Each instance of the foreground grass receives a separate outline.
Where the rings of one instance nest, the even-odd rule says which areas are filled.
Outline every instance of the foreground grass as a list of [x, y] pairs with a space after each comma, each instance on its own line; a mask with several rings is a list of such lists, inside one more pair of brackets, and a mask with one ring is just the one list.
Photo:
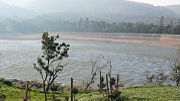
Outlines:
[[[124, 88], [119, 90], [122, 92], [121, 98], [122, 97], [126, 98], [130, 101], [180, 101], [180, 87], [170, 86], [141, 86], [139, 87]], [[101, 94], [97, 93], [93, 92], [95, 93], [84, 94], [77, 97], [79, 99], [83, 101], [91, 100], [95, 101], [94, 100], [98, 101], [98, 100], [103, 98], [104, 96]]]
[[[121, 97], [125, 97], [129, 99], [131, 101], [180, 101], [180, 87], [170, 86], [140, 86], [142, 87], [138, 87], [124, 88], [119, 90], [122, 92]], [[0, 92], [5, 95], [6, 95], [6, 100], [4, 101], [22, 101], [22, 98], [24, 94], [24, 89], [20, 88], [16, 86], [12, 86], [12, 87], [6, 85], [1, 82], [0, 83], [0, 87], [1, 85]], [[104, 95], [97, 92], [86, 93], [82, 93], [82, 92], [78, 94], [77, 93], [76, 97], [78, 100], [83, 101], [98, 101], [104, 98], [105, 98], [105, 93]], [[39, 91], [31, 91], [31, 101], [44, 101], [44, 94]], [[65, 96], [70, 96], [70, 93], [59, 93], [61, 94], [56, 94], [56, 97], [59, 99], [64, 99]], [[51, 94], [48, 94], [49, 101], [51, 101]]]
[[[12, 86], [8, 86], [4, 84], [1, 82], [0, 83], [0, 87], [1, 85], [0, 92], [0, 93], [6, 95], [6, 97], [5, 101], [22, 101], [23, 99], [24, 93], [24, 89], [22, 88], [20, 88], [14, 85]], [[44, 93], [40, 92], [42, 91], [36, 90], [38, 91], [31, 91], [30, 93], [31, 97], [31, 101], [44, 101]], [[64, 99], [65, 96], [69, 96], [71, 94], [69, 93], [58, 93], [60, 94], [56, 94], [56, 97], [60, 99]], [[49, 94], [47, 95], [49, 100], [50, 98], [51, 100], [51, 96], [53, 95]], [[0, 101], [2, 101], [1, 98]]]
[[180, 87], [168, 86], [145, 86], [141, 87], [135, 87], [123, 89], [120, 91], [124, 92], [121, 94], [124, 96], [128, 96], [129, 99], [134, 100], [141, 100], [139, 101], [143, 100], [148, 101], [146, 100], [151, 101], [156, 101], [154, 100], [159, 101], [180, 101]]

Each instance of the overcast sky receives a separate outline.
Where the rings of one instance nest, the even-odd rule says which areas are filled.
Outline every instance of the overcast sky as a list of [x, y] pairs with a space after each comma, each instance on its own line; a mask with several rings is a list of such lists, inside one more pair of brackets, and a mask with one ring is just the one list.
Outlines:
[[[153, 5], [157, 6], [161, 6], [170, 5], [180, 4], [180, 0], [130, 0], [133, 1], [140, 2], [153, 4]], [[1, 0], [8, 3], [12, 5], [20, 6], [21, 7], [27, 7], [32, 4], [38, 1], [39, 1], [43, 2], [47, 0]], [[53, 2], [53, 0], [48, 0], [51, 1]], [[58, 0], [60, 1], [62, 0]], [[75, 1], [77, 0], [73, 0]]]
[[156, 6], [160, 6], [173, 5], [180, 4], [180, 0], [130, 0], [133, 1], [140, 2], [152, 4]]

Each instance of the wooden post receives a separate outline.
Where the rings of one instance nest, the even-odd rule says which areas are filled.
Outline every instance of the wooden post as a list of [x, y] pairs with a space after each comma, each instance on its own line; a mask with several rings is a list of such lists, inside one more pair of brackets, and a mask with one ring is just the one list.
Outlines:
[[[110, 67], [109, 78], [111, 81], [111, 73], [112, 69], [111, 60], [110, 63]], [[110, 82], [110, 90], [112, 94], [112, 86]]]
[[112, 65], [110, 60], [110, 73], [108, 74], [111, 74], [112, 69]]
[[73, 78], [71, 78], [71, 101], [73, 101], [73, 91], [72, 93], [73, 85]]
[[[112, 85], [110, 82], [110, 91], [112, 94]], [[110, 80], [109, 81], [111, 82], [111, 74], [109, 74], [109, 78]]]
[[108, 101], [109, 99], [109, 92], [108, 79], [108, 74], [106, 74], [106, 81], [107, 91]]
[[28, 82], [26, 82], [25, 91], [24, 101], [28, 101]]
[[119, 74], [117, 74], [117, 89], [119, 89]]
[[100, 87], [99, 85], [100, 89], [101, 92], [102, 88], [101, 86], [102, 84], [101, 79], [102, 75], [101, 77], [101, 70], [100, 73]]

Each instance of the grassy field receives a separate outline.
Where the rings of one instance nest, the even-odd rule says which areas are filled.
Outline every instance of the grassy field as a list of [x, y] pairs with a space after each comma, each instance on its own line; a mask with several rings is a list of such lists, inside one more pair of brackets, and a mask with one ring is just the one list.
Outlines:
[[[126, 98], [130, 101], [180, 101], [180, 87], [170, 86], [141, 86], [139, 87], [134, 87], [119, 89], [122, 92], [121, 97], [125, 97]], [[0, 95], [6, 95], [6, 97], [5, 101], [22, 101], [22, 100], [24, 93], [24, 89], [22, 88], [20, 88], [14, 85], [12, 86], [7, 86], [7, 85], [0, 82], [0, 87], [1, 85], [0, 91]], [[80, 93], [76, 95], [76, 99], [78, 99], [78, 101], [101, 101], [106, 96], [104, 93], [104, 95], [98, 92], [85, 93], [81, 92]], [[38, 91], [31, 91], [31, 101], [44, 101], [44, 94], [41, 92], [37, 90]], [[62, 93], [56, 94], [56, 97], [59, 99], [64, 99], [65, 96], [70, 96], [70, 93], [68, 92], [66, 93]], [[48, 94], [49, 101], [51, 101], [51, 94]], [[0, 101], [4, 101], [2, 100], [0, 99]]]

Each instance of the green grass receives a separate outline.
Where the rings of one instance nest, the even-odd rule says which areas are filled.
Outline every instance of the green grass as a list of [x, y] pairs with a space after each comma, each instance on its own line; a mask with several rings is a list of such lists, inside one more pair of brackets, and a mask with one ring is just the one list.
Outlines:
[[[139, 87], [133, 87], [120, 89], [120, 90], [122, 93], [121, 97], [128, 98], [129, 101], [180, 101], [180, 87], [170, 86], [141, 86]], [[77, 96], [78, 99], [84, 101], [90, 100], [91, 101], [97, 101], [105, 97], [103, 95], [96, 92], [92, 92], [94, 93], [85, 94], [81, 94]]]
[[[131, 101], [180, 101], [180, 87], [170, 86], [142, 86], [140, 87], [133, 87], [120, 89], [121, 93], [122, 91], [121, 97], [126, 97]], [[0, 92], [5, 95], [6, 95], [6, 100], [4, 101], [22, 101], [22, 98], [24, 94], [24, 89], [21, 88], [13, 85], [14, 86], [8, 86], [0, 82], [0, 87], [1, 85]], [[85, 93], [82, 92], [76, 95], [76, 99], [83, 101], [98, 101], [106, 97], [105, 93], [104, 95], [97, 92]], [[37, 90], [38, 91], [31, 91], [31, 101], [44, 101], [44, 94]], [[70, 96], [70, 93], [68, 92], [66, 93], [55, 94], [58, 99], [64, 99], [65, 96]], [[51, 101], [51, 94], [48, 94], [49, 101]]]
[[143, 100], [148, 101], [146, 100], [152, 101], [156, 100], [157, 101], [180, 101], [180, 87], [170, 86], [144, 86], [142, 87], [135, 87], [123, 89], [120, 91], [124, 92], [122, 94], [122, 96], [129, 96], [127, 97], [131, 100]]
[[[22, 101], [24, 94], [24, 89], [21, 88], [13, 85], [14, 86], [8, 86], [4, 84], [1, 82], [0, 83], [0, 87], [1, 85], [0, 92], [1, 93], [5, 95], [6, 95], [6, 97], [5, 101]], [[30, 93], [31, 97], [31, 101], [44, 101], [44, 93], [41, 93], [41, 92], [37, 90], [38, 91], [31, 91]], [[70, 93], [59, 93], [61, 94], [56, 94], [56, 97], [60, 99], [64, 99], [64, 97], [70, 95]], [[49, 94], [47, 95], [50, 100], [51, 98], [51, 94]]]

